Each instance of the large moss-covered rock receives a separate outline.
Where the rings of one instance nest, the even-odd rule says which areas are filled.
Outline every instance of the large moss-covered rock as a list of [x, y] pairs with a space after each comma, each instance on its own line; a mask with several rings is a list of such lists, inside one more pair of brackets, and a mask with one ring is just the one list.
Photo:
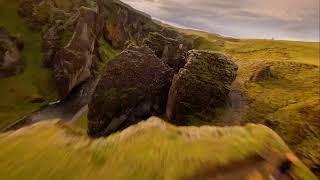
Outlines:
[[237, 67], [226, 55], [204, 51], [190, 50], [187, 60], [187, 63], [174, 77], [169, 94], [166, 114], [170, 121], [180, 124], [184, 124], [183, 120], [189, 115], [205, 112], [209, 112], [219, 107], [223, 107], [227, 105], [230, 88], [231, 83], [235, 80], [236, 76]]
[[183, 41], [178, 41], [180, 40], [165, 37], [162, 35], [156, 32], [152, 32], [144, 39], [143, 44], [144, 44], [151, 48], [159, 58], [160, 58], [167, 64], [177, 72], [178, 72], [180, 68], [184, 67], [186, 60], [187, 51], [191, 49], [191, 45]]
[[23, 69], [22, 68], [22, 67], [20, 51], [21, 51], [23, 47], [23, 43], [20, 37], [10, 34], [5, 28], [1, 27], [0, 28], [0, 78], [5, 77], [11, 76], [16, 74]]
[[152, 115], [162, 114], [165, 110], [167, 96], [173, 75], [173, 71], [165, 64], [147, 47], [139, 47], [131, 46], [114, 59], [108, 62], [103, 76], [98, 84], [91, 101], [89, 105], [89, 135], [93, 137], [105, 136], [139, 121]]

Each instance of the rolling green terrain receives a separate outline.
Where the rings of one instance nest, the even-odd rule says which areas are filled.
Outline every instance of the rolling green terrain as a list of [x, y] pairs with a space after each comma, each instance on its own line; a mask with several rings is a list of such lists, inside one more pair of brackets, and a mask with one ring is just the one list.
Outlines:
[[[289, 146], [308, 166], [316, 169], [318, 168], [316, 164], [320, 164], [320, 127], [319, 123], [320, 115], [320, 74], [319, 70], [320, 42], [299, 42], [289, 41], [242, 39], [227, 38], [217, 35], [204, 32], [189, 30], [175, 29], [188, 35], [194, 40], [198, 49], [208, 49], [214, 51], [219, 51], [232, 56], [239, 67], [238, 74], [236, 81], [239, 85], [239, 89], [246, 100], [246, 106], [239, 115], [243, 117], [237, 117], [231, 121], [223, 121], [221, 117], [212, 118], [211, 125], [227, 125], [253, 123], [259, 123], [267, 125], [277, 132], [285, 141]], [[270, 77], [258, 82], [250, 80], [253, 75], [259, 71], [262, 67], [270, 67], [274, 77]], [[199, 119], [193, 119], [192, 122], [199, 122]], [[225, 112], [221, 115], [225, 116], [229, 112]], [[199, 125], [208, 124], [208, 122], [204, 122]]]
[[[39, 33], [31, 31], [23, 20], [17, 15], [18, 0], [0, 0], [0, 5], [1, 9], [0, 14], [0, 26], [4, 27], [13, 33], [21, 35], [24, 42], [24, 49], [22, 53], [22, 58], [24, 65], [24, 71], [18, 75], [3, 79], [0, 79], [0, 130], [9, 124], [37, 109], [41, 106], [57, 99], [57, 94], [50, 71], [43, 67], [41, 48], [41, 38]], [[31, 103], [31, 101], [35, 99], [42, 99], [43, 103]]]
[[[121, 179], [184, 179], [194, 176], [196, 172], [207, 167], [228, 166], [232, 167], [233, 162], [240, 161], [245, 162], [248, 157], [255, 155], [265, 157], [265, 147], [280, 155], [290, 152], [279, 136], [266, 127], [259, 125], [249, 125], [242, 127], [219, 128], [215, 127], [176, 127], [165, 122], [160, 119], [154, 117], [108, 137], [94, 140], [89, 139], [84, 131], [56, 121], [41, 122], [14, 132], [10, 132], [0, 135], [0, 173], [3, 179]], [[296, 177], [303, 179], [316, 179], [304, 165], [298, 161], [293, 164], [292, 174]], [[258, 164], [250, 164], [250, 170], [243, 170], [247, 177], [266, 177]], [[236, 171], [227, 176], [240, 178]], [[267, 160], [273, 159], [268, 155]], [[14, 158], [6, 158], [10, 155]]]
[[192, 30], [185, 29], [181, 29], [173, 28], [190, 36], [190, 38], [196, 39], [195, 44], [198, 49], [217, 51], [220, 51], [230, 55], [237, 59], [248, 60], [282, 61], [295, 62], [308, 64], [319, 65], [320, 63], [319, 59], [320, 57], [320, 42], [306, 42], [292, 41], [278, 40], [256, 39], [238, 39], [226, 37], [221, 36], [216, 34]]

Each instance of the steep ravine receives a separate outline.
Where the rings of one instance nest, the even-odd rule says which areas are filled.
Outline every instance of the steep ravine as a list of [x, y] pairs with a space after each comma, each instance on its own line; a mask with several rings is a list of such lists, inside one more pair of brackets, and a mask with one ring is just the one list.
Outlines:
[[67, 122], [75, 122], [79, 116], [82, 112], [82, 109], [86, 107], [91, 98], [93, 92], [98, 81], [98, 79], [89, 79], [89, 80], [80, 85], [73, 90], [67, 97], [61, 100], [45, 106], [34, 112], [18, 120], [12, 124], [3, 129], [2, 131], [16, 130], [29, 125], [42, 121], [56, 119], [60, 119]]

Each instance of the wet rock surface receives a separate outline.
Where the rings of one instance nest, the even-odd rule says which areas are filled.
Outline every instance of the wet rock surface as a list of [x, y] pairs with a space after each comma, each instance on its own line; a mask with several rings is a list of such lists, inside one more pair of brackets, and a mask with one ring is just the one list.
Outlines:
[[169, 93], [166, 114], [169, 120], [177, 124], [185, 124], [182, 120], [187, 118], [189, 115], [211, 111], [216, 108], [226, 106], [228, 102], [228, 96], [231, 83], [235, 80], [236, 76], [237, 67], [229, 58], [222, 54], [205, 51], [199, 51], [193, 50], [190, 51], [187, 59], [187, 63], [174, 77]]
[[22, 70], [21, 54], [21, 50], [23, 49], [23, 43], [22, 39], [18, 36], [14, 35], [7, 31], [4, 27], [0, 27], [0, 78], [2, 78], [12, 76], [18, 73]]
[[89, 105], [89, 127], [88, 134], [93, 137], [105, 136], [139, 121], [154, 115], [159, 115], [165, 111], [167, 96], [173, 75], [173, 71], [165, 64], [147, 47], [138, 47], [132, 46], [125, 50], [117, 57], [107, 63], [104, 75], [98, 84], [92, 99]]

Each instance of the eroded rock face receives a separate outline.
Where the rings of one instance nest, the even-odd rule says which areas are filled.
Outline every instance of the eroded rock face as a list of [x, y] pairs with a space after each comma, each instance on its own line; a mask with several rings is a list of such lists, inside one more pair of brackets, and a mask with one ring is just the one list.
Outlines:
[[143, 44], [144, 44], [151, 48], [160, 59], [161, 59], [168, 65], [176, 71], [174, 72], [178, 72], [180, 68], [184, 67], [186, 63], [186, 59], [187, 51], [191, 49], [190, 45], [175, 39], [165, 37], [162, 35], [156, 32], [151, 32], [153, 33], [149, 33], [148, 37], [144, 39]]
[[[45, 66], [52, 69], [55, 81], [61, 97], [65, 97], [73, 88], [89, 78], [96, 67], [96, 61], [101, 61], [98, 50], [99, 46], [97, 41], [104, 39], [111, 43], [113, 48], [125, 48], [129, 41], [138, 44], [142, 44], [143, 39], [151, 32], [158, 32], [165, 36], [174, 38], [181, 37], [180, 34], [167, 28], [161, 26], [153, 21], [150, 16], [136, 10], [118, 0], [93, 1], [87, 0], [72, 0], [68, 1], [46, 0], [22, 0], [20, 3], [19, 14], [26, 19], [34, 30], [42, 30], [42, 36], [43, 42], [42, 46]], [[181, 53], [177, 49], [177, 43], [174, 39], [175, 44], [173, 49], [169, 48], [165, 44], [162, 51], [165, 51], [162, 59], [168, 64], [173, 67], [179, 67], [185, 62], [180, 62], [176, 65], [177, 59]]]
[[154, 115], [160, 114], [165, 111], [167, 96], [173, 75], [173, 71], [165, 64], [147, 47], [138, 47], [132, 46], [125, 50], [117, 57], [107, 63], [104, 75], [98, 84], [91, 101], [89, 105], [89, 112], [88, 116], [89, 120], [88, 130], [88, 134], [93, 137], [105, 136], [139, 121]]
[[73, 88], [83, 82], [91, 76], [91, 66], [98, 59], [97, 46], [97, 42], [100, 38], [102, 36], [104, 25], [102, 14], [94, 1], [86, 0], [72, 0], [68, 1], [46, 0], [20, 0], [19, 13], [31, 26], [35, 30], [42, 31], [42, 36], [43, 42], [42, 46], [44, 57], [44, 65], [52, 69], [54, 78], [61, 97], [65, 97]]
[[65, 96], [76, 86], [91, 76], [90, 69], [94, 59], [96, 47], [96, 42], [101, 31], [103, 24], [100, 20], [97, 12], [91, 9], [83, 7], [79, 9], [80, 14], [76, 22], [74, 32], [70, 40], [66, 46], [58, 51], [55, 56], [53, 60], [53, 65], [54, 77], [56, 81], [57, 86], [61, 96]]
[[5, 28], [1, 27], [0, 28], [0, 78], [11, 76], [16, 74], [22, 70], [21, 56], [20, 53], [23, 47], [23, 41], [17, 36], [10, 34]]
[[71, 15], [76, 13], [81, 6], [87, 7], [91, 7], [92, 2], [85, 0], [70, 0], [66, 1], [52, 0], [21, 0], [19, 3], [19, 7], [18, 12], [29, 24], [31, 28], [35, 30], [40, 31], [44, 25], [53, 24], [58, 21], [66, 21]]
[[205, 51], [199, 51], [193, 50], [188, 53], [187, 64], [174, 76], [168, 98], [168, 102], [166, 112], [167, 118], [172, 122], [179, 124], [184, 124], [183, 120], [189, 115], [208, 111], [220, 107], [226, 106], [228, 102], [228, 95], [231, 83], [235, 80], [236, 76], [237, 67], [229, 58], [222, 54]]
[[151, 32], [158, 32], [168, 37], [174, 38], [178, 36], [178, 33], [161, 26], [153, 21], [150, 16], [140, 11], [136, 10], [124, 3], [120, 1], [116, 0], [104, 0], [104, 10], [106, 21], [106, 30], [105, 37], [111, 42], [113, 47], [122, 49], [126, 47], [127, 41], [131, 41], [139, 45], [141, 45], [144, 38]]

